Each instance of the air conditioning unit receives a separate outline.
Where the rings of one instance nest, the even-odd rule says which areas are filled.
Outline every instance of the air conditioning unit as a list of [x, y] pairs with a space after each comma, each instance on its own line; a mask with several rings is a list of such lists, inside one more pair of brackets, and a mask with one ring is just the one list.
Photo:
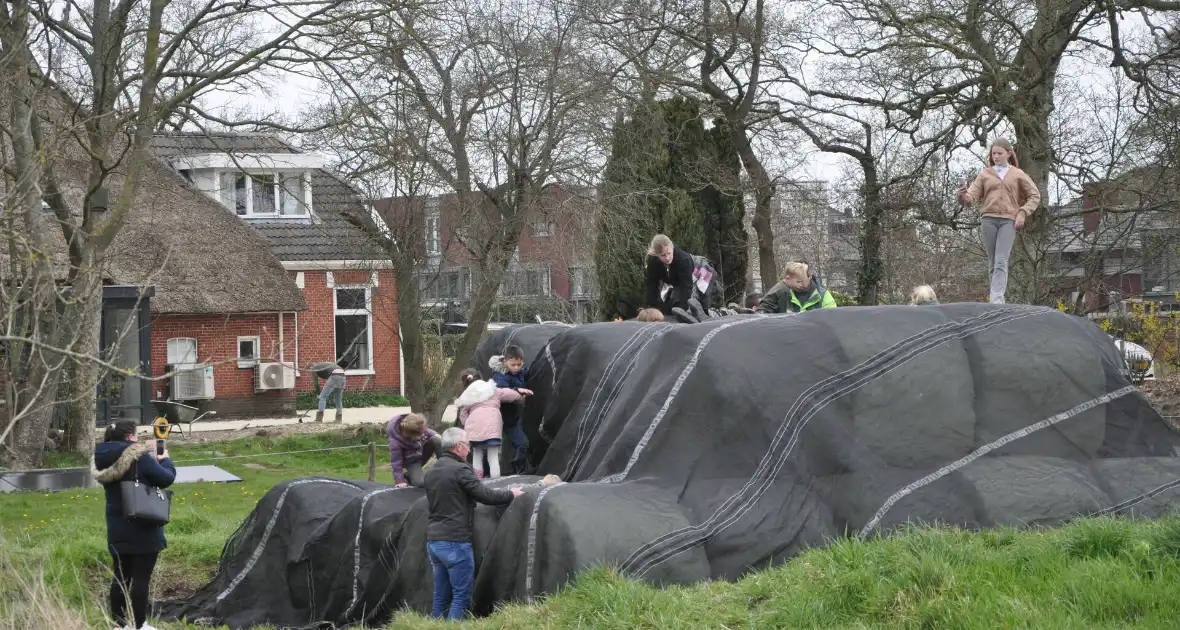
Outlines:
[[295, 389], [295, 369], [293, 365], [282, 363], [259, 363], [256, 367], [256, 382], [255, 387], [256, 391], [281, 390]]
[[169, 367], [176, 372], [171, 378], [171, 399], [177, 401], [200, 400], [207, 400], [215, 398], [214, 377], [214, 367], [209, 364], [177, 364]]

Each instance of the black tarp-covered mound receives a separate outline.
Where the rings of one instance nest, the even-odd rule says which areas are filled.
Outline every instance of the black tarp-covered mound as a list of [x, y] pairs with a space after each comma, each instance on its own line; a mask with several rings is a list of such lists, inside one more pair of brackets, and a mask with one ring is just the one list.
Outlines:
[[[733, 579], [754, 568], [785, 561], [803, 549], [846, 534], [872, 536], [909, 521], [949, 523], [966, 527], [1050, 524], [1078, 515], [1114, 513], [1153, 517], [1165, 512], [1180, 482], [1180, 464], [1173, 456], [1180, 440], [1121, 374], [1122, 360], [1107, 336], [1087, 321], [1038, 307], [963, 304], [938, 306], [829, 309], [797, 315], [732, 317], [694, 325], [610, 323], [574, 327], [553, 337], [533, 362], [529, 385], [537, 394], [525, 416], [541, 474], [558, 473], [570, 483], [533, 488], [506, 509], [480, 508], [474, 612], [487, 614], [495, 604], [554, 592], [587, 566], [605, 562], [655, 584], [684, 584], [707, 578]], [[279, 625], [376, 620], [403, 606], [427, 612], [431, 578], [424, 548], [424, 505], [412, 491], [393, 491], [378, 485], [300, 480], [272, 489], [229, 546], [215, 582], [173, 612], [215, 619], [236, 627], [263, 620]], [[296, 503], [280, 510], [275, 505], [284, 491]], [[269, 522], [271, 543], [258, 546]], [[236, 590], [216, 601], [241, 574]]]

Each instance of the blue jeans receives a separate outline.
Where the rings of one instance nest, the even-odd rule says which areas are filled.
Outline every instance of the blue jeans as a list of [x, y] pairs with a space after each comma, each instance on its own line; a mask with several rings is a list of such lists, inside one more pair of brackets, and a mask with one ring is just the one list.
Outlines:
[[318, 410], [321, 412], [325, 411], [329, 397], [335, 394], [336, 398], [336, 409], [338, 413], [342, 413], [343, 409], [343, 395], [346, 384], [345, 376], [342, 374], [333, 374], [326, 382], [324, 386], [321, 390], [318, 399]]
[[518, 421], [512, 428], [512, 440], [515, 446], [513, 461], [514, 471], [518, 473], [522, 472], [526, 465], [527, 457], [528, 440], [522, 425], [522, 422]]
[[433, 569], [434, 589], [432, 617], [459, 620], [463, 618], [470, 606], [475, 569], [472, 542], [427, 541], [427, 550]]

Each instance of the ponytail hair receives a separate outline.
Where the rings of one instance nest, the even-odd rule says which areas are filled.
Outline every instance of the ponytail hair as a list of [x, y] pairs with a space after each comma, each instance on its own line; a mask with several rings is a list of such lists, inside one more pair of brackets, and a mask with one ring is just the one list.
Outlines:
[[128, 438], [136, 433], [138, 426], [136, 422], [128, 420], [122, 420], [111, 424], [107, 427], [104, 433], [104, 441], [126, 441]]
[[476, 380], [479, 380], [480, 374], [476, 369], [468, 368], [459, 373], [460, 383], [464, 389]]

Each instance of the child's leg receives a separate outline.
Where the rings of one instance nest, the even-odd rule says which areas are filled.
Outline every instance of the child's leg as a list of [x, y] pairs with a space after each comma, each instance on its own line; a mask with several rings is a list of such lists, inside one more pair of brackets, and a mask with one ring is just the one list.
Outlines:
[[488, 447], [481, 445], [473, 445], [471, 450], [473, 459], [472, 465], [478, 477], [483, 479], [484, 473], [484, 456], [488, 451]]
[[500, 477], [500, 463], [499, 459], [500, 455], [500, 446], [487, 446], [487, 458], [489, 470], [488, 478], [496, 478]]

